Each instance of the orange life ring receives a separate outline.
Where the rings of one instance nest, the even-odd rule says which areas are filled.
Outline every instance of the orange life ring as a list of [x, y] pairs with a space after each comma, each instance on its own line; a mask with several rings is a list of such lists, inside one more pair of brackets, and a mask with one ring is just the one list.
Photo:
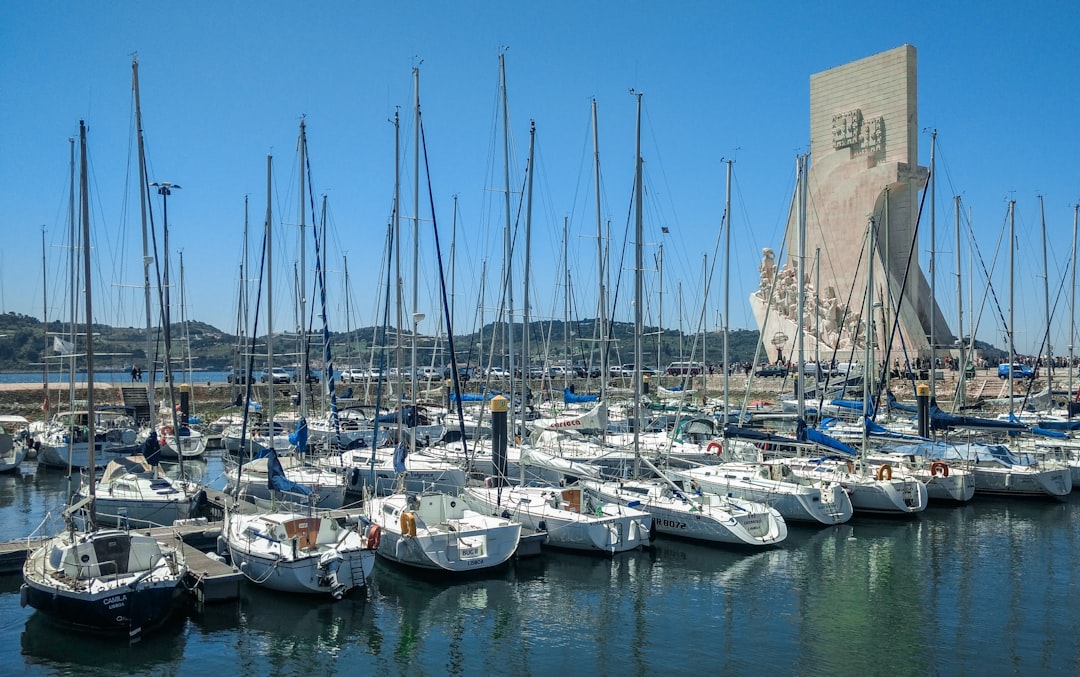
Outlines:
[[367, 548], [373, 550], [378, 548], [381, 541], [381, 527], [376, 524], [372, 524], [368, 527], [367, 534]]
[[877, 470], [876, 477], [878, 481], [892, 481], [892, 469], [890, 465], [886, 463], [881, 465]]
[[707, 452], [710, 454], [722, 455], [723, 449], [721, 443], [713, 441], [708, 444], [707, 448]]
[[175, 431], [173, 427], [169, 425], [161, 426], [161, 434], [164, 436], [169, 436], [173, 435]]
[[949, 473], [949, 466], [944, 462], [940, 461], [931, 462], [930, 469], [931, 475], [935, 477], [948, 477]]

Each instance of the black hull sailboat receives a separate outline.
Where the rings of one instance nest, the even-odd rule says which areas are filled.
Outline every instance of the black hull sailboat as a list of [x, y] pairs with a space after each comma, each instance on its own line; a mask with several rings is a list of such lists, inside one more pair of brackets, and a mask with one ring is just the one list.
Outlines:
[[[138, 639], [145, 630], [157, 626], [172, 617], [184, 592], [182, 584], [188, 569], [178, 539], [170, 546], [149, 535], [96, 527], [95, 495], [96, 477], [90, 472], [87, 496], [64, 511], [66, 528], [31, 552], [23, 567], [24, 584], [21, 589], [21, 604], [30, 606], [55, 619], [80, 628], [107, 632], [126, 631], [131, 639]], [[89, 209], [87, 192], [86, 127], [80, 120], [80, 183], [87, 340], [86, 350], [88, 411], [94, 411], [92, 303], [90, 277]], [[76, 515], [85, 515], [85, 530], [76, 529]], [[94, 461], [94, 447], [90, 447], [90, 468]], [[133, 64], [134, 80], [137, 84], [137, 64]]]

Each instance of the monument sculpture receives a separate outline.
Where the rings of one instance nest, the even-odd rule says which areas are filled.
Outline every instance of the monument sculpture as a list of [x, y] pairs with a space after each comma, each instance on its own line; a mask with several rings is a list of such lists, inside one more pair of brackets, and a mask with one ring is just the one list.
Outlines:
[[[952, 336], [919, 265], [914, 237], [920, 191], [924, 189], [929, 171], [918, 165], [918, 133], [915, 47], [903, 46], [810, 76], [810, 116], [811, 150], [807, 181], [813, 208], [807, 211], [805, 251], [820, 250], [820, 271], [813, 271], [813, 261], [804, 262], [805, 279], [797, 279], [797, 216], [793, 203], [785, 242], [786, 261], [780, 266], [773, 248], [762, 251], [759, 289], [749, 297], [765, 347], [774, 350], [769, 359], [793, 358], [796, 350], [799, 290], [804, 290], [803, 336], [808, 358], [816, 352], [824, 359], [861, 360], [867, 330], [863, 322], [866, 288], [866, 235], [871, 221], [875, 230], [874, 265], [874, 334], [878, 361], [892, 359], [882, 351], [894, 322], [900, 335], [893, 343], [893, 355], [900, 355], [901, 345], [908, 355], [928, 356], [931, 341], [940, 346], [952, 344]], [[816, 290], [812, 280], [820, 280], [821, 290]]]

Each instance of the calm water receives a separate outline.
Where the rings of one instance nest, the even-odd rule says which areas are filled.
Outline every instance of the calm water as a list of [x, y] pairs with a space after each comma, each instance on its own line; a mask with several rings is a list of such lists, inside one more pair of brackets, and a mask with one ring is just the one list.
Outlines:
[[[194, 611], [136, 645], [76, 635], [19, 606], [17, 576], [0, 577], [0, 655], [4, 655], [2, 674], [291, 675], [341, 674], [474, 675], [670, 675], [697, 668], [717, 674], [985, 675], [1080, 674], [1080, 501], [1080, 496], [1063, 503], [978, 500], [961, 508], [934, 508], [912, 521], [864, 520], [821, 530], [795, 527], [782, 547], [762, 552], [731, 551], [658, 538], [654, 549], [609, 559], [551, 552], [484, 578], [448, 583], [378, 563], [368, 588], [337, 603], [275, 594], [245, 586], [241, 600]], [[0, 526], [6, 539], [25, 535], [63, 505], [68, 484], [63, 475], [26, 465], [21, 475], [0, 477]], [[194, 466], [213, 486], [223, 486], [219, 458]]]

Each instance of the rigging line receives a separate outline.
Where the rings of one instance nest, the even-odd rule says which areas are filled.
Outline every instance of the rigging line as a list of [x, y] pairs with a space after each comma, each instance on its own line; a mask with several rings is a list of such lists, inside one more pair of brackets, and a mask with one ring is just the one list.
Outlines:
[[[264, 227], [261, 249], [254, 315], [244, 380], [245, 384], [244, 408], [242, 416], [240, 442], [240, 450], [238, 455], [237, 486], [235, 497], [238, 501], [241, 488], [241, 475], [245, 454], [250, 452], [247, 442], [248, 425], [249, 415], [253, 393], [253, 375], [257, 330], [261, 306], [262, 284], [267, 255], [267, 242], [266, 231]], [[275, 426], [273, 421], [268, 421], [268, 431], [272, 446]], [[273, 397], [272, 383], [269, 396]]]
[[[992, 283], [990, 275], [992, 271], [987, 270], [982, 254], [969, 223], [968, 226], [970, 235], [969, 241], [974, 250], [978, 262], [987, 282], [986, 289], [990, 296], [994, 306], [998, 314], [998, 318], [1001, 322], [1001, 326], [1006, 329], [1006, 332], [1011, 331], [1006, 320]], [[1002, 229], [999, 236], [998, 247], [1000, 251], [1000, 246], [1005, 237], [1005, 228], [1007, 224], [1008, 213], [1006, 212], [1002, 225]], [[981, 322], [982, 311], [985, 306], [980, 306], [979, 322]], [[1008, 246], [1014, 246], [1014, 243], [1010, 242]], [[995, 268], [997, 256], [995, 253]], [[974, 328], [971, 336], [975, 335]]]
[[[381, 348], [379, 352], [379, 373], [376, 390], [375, 411], [376, 415], [372, 424], [372, 437], [369, 473], [372, 490], [376, 489], [375, 474], [375, 465], [379, 423], [384, 379], [389, 378], [386, 366], [387, 350]], [[391, 290], [392, 286], [389, 282], [392, 272], [394, 257], [394, 248], [397, 244], [394, 237], [394, 223], [396, 219], [396, 213], [387, 227], [386, 260], [387, 264], [386, 268], [387, 282], [385, 296], [385, 301], [383, 305], [384, 316], [379, 329], [380, 334], [378, 343], [381, 347], [386, 347], [386, 331], [390, 321]], [[403, 414], [399, 406], [398, 415], [398, 420], [401, 421]], [[396, 440], [397, 444], [401, 444], [401, 440]], [[395, 210], [397, 204], [395, 199]]]
[[[874, 412], [875, 418], [882, 393], [885, 373], [887, 366], [887, 357], [891, 352], [894, 338], [899, 332], [899, 326], [902, 301], [905, 297], [912, 261], [918, 249], [918, 234], [930, 184], [932, 173], [928, 170], [927, 178], [924, 187], [910, 242], [904, 275], [901, 282], [898, 298], [894, 297], [889, 273], [886, 268], [886, 288], [891, 307], [895, 308], [893, 323], [886, 346], [886, 359], [882, 369], [874, 395]], [[935, 375], [936, 364], [930, 364], [930, 375], [933, 379]], [[931, 313], [935, 312], [936, 299], [931, 299]], [[904, 353], [907, 356], [906, 347], [902, 342]], [[912, 384], [914, 389], [914, 377], [912, 373]], [[930, 341], [934, 342], [934, 337], [930, 336]], [[867, 340], [873, 338], [867, 335]]]
[[[430, 177], [430, 168], [426, 144], [426, 136], [419, 110], [417, 115], [423, 152], [425, 172], [427, 179], [428, 195], [432, 218], [432, 226], [439, 273], [443, 311], [446, 323], [448, 344], [451, 366], [451, 374], [456, 402], [456, 408], [463, 453], [467, 470], [470, 465], [468, 447], [468, 437], [465, 433], [465, 427], [461, 394], [461, 385], [454, 340], [443, 262], [438, 230], [436, 213]], [[533, 172], [533, 166], [526, 169], [529, 173]]]
[[[1051, 325], [1065, 287], [1068, 271], [1064, 271], [1062, 275], [1052, 306], [1055, 309], [1046, 320], [1046, 328], [1037, 353], [1039, 361], [1045, 350], [1048, 354], [1047, 348], [1051, 331]], [[1021, 404], [1021, 412], [1025, 409], [1031, 394], [1030, 384], [1026, 391]], [[1053, 369], [1053, 364], [1048, 360], [1044, 364], [1048, 372]], [[1049, 388], [1049, 378], [1048, 380], [1048, 390]]]

